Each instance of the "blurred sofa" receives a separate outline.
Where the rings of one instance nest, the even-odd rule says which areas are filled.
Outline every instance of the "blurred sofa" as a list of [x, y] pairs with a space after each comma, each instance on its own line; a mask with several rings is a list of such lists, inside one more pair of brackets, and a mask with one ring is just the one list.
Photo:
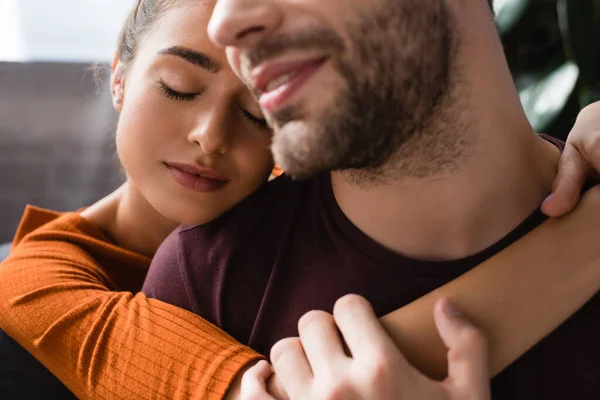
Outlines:
[[0, 244], [0, 262], [5, 259], [8, 255], [10, 248], [11, 244], [9, 243], [3, 243], [5, 244]]
[[11, 241], [25, 205], [30, 204], [61, 211], [74, 210], [90, 204], [116, 188], [123, 180], [115, 153], [113, 136], [116, 123], [116, 115], [112, 108], [106, 78], [99, 86], [95, 81], [89, 65], [73, 63], [24, 63], [0, 62], [0, 243]]

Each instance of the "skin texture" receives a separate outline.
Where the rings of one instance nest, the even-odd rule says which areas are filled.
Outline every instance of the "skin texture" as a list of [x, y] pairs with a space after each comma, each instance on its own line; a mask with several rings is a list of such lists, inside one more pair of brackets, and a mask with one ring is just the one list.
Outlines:
[[265, 361], [261, 361], [245, 375], [242, 384], [242, 399], [249, 400], [284, 398], [303, 399], [337, 398], [342, 399], [388, 399], [485, 400], [490, 398], [487, 371], [486, 343], [483, 334], [471, 324], [459, 310], [445, 299], [437, 302], [434, 313], [435, 325], [444, 343], [448, 348], [449, 374], [443, 382], [433, 381], [420, 373], [408, 363], [378, 321], [368, 302], [359, 296], [347, 295], [335, 304], [333, 316], [323, 312], [309, 312], [299, 322], [300, 337], [283, 340], [273, 347], [271, 358], [274, 369], [288, 392], [277, 397], [266, 393], [263, 382], [273, 373]]
[[559, 217], [569, 212], [575, 207], [581, 196], [581, 190], [586, 182], [596, 182], [600, 181], [600, 143], [600, 129], [593, 123], [595, 116], [600, 115], [600, 103], [596, 102], [583, 109], [579, 115], [575, 125], [568, 137], [559, 165], [559, 170], [553, 185], [552, 194], [542, 203], [542, 211], [547, 215], [553, 217]]
[[[383, 246], [409, 257], [433, 261], [459, 259], [476, 253], [496, 242], [539, 206], [553, 186], [559, 157], [556, 149], [536, 138], [522, 110], [487, 3], [475, 0], [439, 2], [402, 3], [412, 6], [398, 12], [389, 1], [381, 0], [367, 4], [373, 10], [390, 10], [388, 15], [379, 14], [377, 32], [363, 32], [364, 36], [381, 34], [377, 41], [394, 53], [398, 74], [409, 73], [416, 63], [428, 75], [428, 60], [409, 58], [415, 48], [435, 57], [443, 67], [448, 54], [449, 80], [441, 79], [443, 90], [434, 104], [435, 112], [429, 120], [427, 114], [409, 111], [420, 109], [418, 100], [415, 107], [405, 107], [403, 112], [423, 121], [410, 135], [393, 123], [397, 115], [382, 115], [389, 121], [374, 125], [369, 117], [383, 108], [376, 100], [362, 107], [357, 129], [346, 129], [347, 135], [343, 140], [325, 141], [339, 136], [333, 126], [354, 115], [341, 99], [351, 90], [358, 94], [366, 86], [373, 96], [378, 94], [377, 85], [364, 83], [379, 77], [390, 87], [389, 103], [409, 104], [410, 88], [396, 86], [383, 69], [369, 68], [368, 64], [354, 70], [359, 85], [352, 87], [343, 73], [344, 56], [360, 46], [352, 30], [375, 14], [359, 4], [348, 7], [345, 1], [288, 0], [255, 2], [243, 0], [220, 0], [208, 28], [213, 41], [227, 48], [229, 60], [238, 75], [248, 83], [264, 104], [268, 104], [265, 86], [255, 79], [262, 71], [282, 64], [310, 62], [323, 58], [327, 60], [300, 87], [281, 104], [265, 108], [267, 118], [272, 121], [275, 130], [274, 149], [276, 159], [298, 176], [322, 169], [342, 169], [331, 173], [335, 197], [346, 216], [361, 230]], [[376, 138], [394, 136], [405, 139], [395, 142], [391, 154], [369, 151], [377, 161], [352, 164], [325, 163], [345, 158], [328, 155], [315, 160], [324, 143], [341, 144], [336, 151], [359, 160], [364, 147], [350, 150], [358, 132]], [[428, 47], [421, 44], [422, 37], [409, 43], [402, 41], [401, 30], [388, 29], [393, 22], [404, 21], [403, 27], [419, 26], [418, 20], [436, 21], [441, 29], [447, 27], [449, 40], [441, 33]], [[306, 34], [312, 27], [327, 34], [329, 46], [320, 46]], [[434, 98], [424, 85], [421, 100]], [[388, 62], [385, 52], [380, 64]], [[431, 160], [442, 160], [440, 166]]]
[[[114, 199], [110, 198], [106, 200], [106, 207], [93, 207], [87, 212], [88, 218], [94, 221], [96, 217], [99, 226], [103, 227], [105, 231], [113, 233], [114, 237], [118, 238], [117, 242], [122, 244], [126, 247], [134, 249], [138, 249], [149, 254], [153, 252], [152, 248], [155, 249], [159, 242], [158, 238], [170, 229], [173, 223], [167, 218], [163, 219], [159, 214], [153, 214], [148, 210], [153, 210], [152, 205], [161, 203], [163, 204], [169, 202], [164, 200], [162, 192], [154, 194], [155, 200], [151, 206], [149, 202], [139, 201], [143, 196], [140, 189], [137, 186], [128, 184], [123, 190], [127, 193], [116, 194]], [[144, 139], [151, 139], [148, 150], [152, 155], [149, 160], [131, 161], [131, 163], [139, 165], [139, 169], [137, 166], [132, 166], [141, 170], [140, 174], [143, 174], [145, 168], [152, 169], [156, 168], [160, 170], [161, 175], [164, 171], [157, 166], [156, 158], [161, 159], [166, 156], [162, 154], [163, 148], [160, 146], [166, 142], [161, 142], [156, 138], [157, 142], [154, 144], [155, 138], [142, 136], [143, 131], [140, 129], [137, 133], [137, 141], [130, 144], [124, 143], [121, 151], [126, 159], [128, 157], [125, 153], [135, 153], [131, 156], [139, 157], [135, 150], [137, 146], [145, 146]], [[133, 88], [132, 90], [128, 80], [132, 74], [130, 71], [126, 73], [119, 73], [118, 66], [118, 57], [115, 66], [115, 72], [113, 86], [115, 89], [115, 107], [121, 111], [131, 113], [144, 111], [136, 109], [136, 104], [131, 100], [136, 91]], [[173, 207], [173, 211], [170, 207], [164, 207], [166, 213], [177, 213], [181, 212], [184, 218], [189, 217], [193, 219], [197, 216], [195, 209], [189, 209], [187, 197], [181, 203], [182, 207]], [[571, 141], [571, 146], [578, 146], [578, 154], [582, 154], [586, 160], [593, 159], [591, 155], [596, 154], [591, 147], [581, 145], [581, 138], [585, 135], [581, 134], [578, 138]], [[150, 87], [154, 89], [151, 72], [145, 70], [145, 74], [140, 72], [140, 82], [146, 84], [146, 90], [145, 94], [149, 97], [155, 96]], [[159, 129], [159, 124], [147, 124], [147, 132], [151, 132], [159, 136], [167, 133], [166, 129], [163, 131]], [[156, 106], [154, 113], [148, 113], [146, 120], [150, 121], [159, 116], [163, 116], [163, 107]], [[158, 233], [149, 236], [148, 232], [140, 222], [145, 222], [149, 226], [154, 227], [158, 226], [160, 228]], [[422, 316], [427, 316], [428, 322], [431, 318], [431, 307], [424, 307]], [[156, 188], [152, 182], [140, 186], [145, 188], [144, 191], [152, 191]], [[182, 133], [181, 137], [185, 137], [184, 142], [189, 139], [188, 130], [192, 129], [186, 127], [186, 129], [181, 129]], [[169, 119], [164, 119], [163, 123], [169, 122], [169, 124], [173, 123], [173, 127], [177, 127], [180, 121], [173, 121]], [[187, 148], [187, 144], [183, 145], [181, 139], [177, 135], [176, 140], [179, 146]], [[120, 134], [129, 134], [124, 128], [120, 127]], [[443, 356], [445, 353], [445, 348], [442, 347], [440, 353], [444, 364]], [[148, 240], [136, 240], [132, 243], [132, 237], [138, 237], [141, 239], [147, 238]], [[153, 99], [147, 98], [149, 107], [151, 104], [151, 100], [158, 100], [157, 98]], [[194, 32], [199, 32], [203, 31], [195, 26]], [[430, 329], [429, 333], [434, 332], [432, 327], [427, 326], [426, 329]], [[130, 122], [132, 128], [136, 128], [134, 122]], [[200, 140], [191, 144], [198, 146]], [[134, 115], [130, 116], [131, 121], [135, 121]], [[204, 108], [198, 108], [197, 112], [201, 112]], [[202, 138], [210, 138], [210, 135], [206, 136], [202, 136]], [[196, 72], [192, 72], [191, 75], [196, 76]], [[479, 320], [483, 325], [486, 321]], [[251, 109], [251, 103], [246, 109]], [[210, 146], [202, 149], [209, 150]], [[164, 103], [165, 107], [171, 103]], [[219, 135], [221, 131], [214, 131]], [[578, 162], [584, 162], [584, 160], [579, 159]], [[97, 213], [91, 211], [95, 208]], [[139, 92], [137, 96], [143, 96]], [[179, 113], [184, 114], [183, 109]], [[200, 219], [205, 218], [201, 214]], [[117, 98], [122, 101], [116, 102]], [[226, 119], [223, 117], [221, 123]], [[598, 125], [592, 123], [590, 126]], [[462, 284], [467, 285], [463, 280]], [[206, 52], [206, 48], [201, 50]], [[179, 63], [179, 58], [175, 60]], [[435, 361], [438, 362], [439, 356]], [[181, 29], [178, 25], [178, 31]], [[237, 110], [233, 109], [232, 113]], [[120, 140], [128, 140], [124, 138]], [[540, 311], [544, 311], [543, 307]], [[567, 191], [562, 192], [567, 194]], [[142, 215], [143, 219], [139, 218]], [[575, 228], [574, 232], [578, 231]], [[137, 218], [130, 218], [134, 216]], [[141, 179], [145, 179], [143, 176]]]
[[[252, 96], [228, 67], [224, 54], [211, 43], [205, 31], [197, 28], [198, 24], [207, 24], [211, 9], [209, 5], [192, 3], [169, 10], [145, 37], [132, 65], [125, 65], [116, 59], [112, 81], [115, 108], [120, 112], [116, 140], [119, 157], [132, 183], [153, 208], [166, 218], [182, 223], [197, 224], [211, 220], [250, 194], [266, 181], [273, 166], [269, 147], [272, 132], [260, 120], [262, 114]], [[229, 181], [222, 189], [209, 193], [198, 193], [183, 187], [174, 181], [165, 163], [183, 163], [207, 168]], [[164, 51], [176, 46], [205, 54], [218, 65], [212, 72], [202, 68], [183, 58]]]

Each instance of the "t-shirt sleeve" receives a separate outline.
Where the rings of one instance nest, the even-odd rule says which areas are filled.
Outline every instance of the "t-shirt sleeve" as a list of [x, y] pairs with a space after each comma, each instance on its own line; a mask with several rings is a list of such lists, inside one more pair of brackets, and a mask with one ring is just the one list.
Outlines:
[[[260, 355], [237, 342], [227, 334], [201, 318], [185, 310], [139, 294], [117, 290], [124, 286], [122, 276], [128, 276], [130, 285], [141, 284], [140, 271], [128, 271], [129, 266], [107, 256], [106, 243], [93, 237], [94, 233], [61, 216], [26, 235], [21, 235], [8, 257], [0, 266], [0, 327], [40, 361], [78, 397], [84, 399], [111, 399], [188, 398], [219, 399], [223, 397], [231, 382], [248, 362], [259, 359]], [[113, 262], [112, 268], [101, 268], [98, 259], [102, 259], [104, 263]]]

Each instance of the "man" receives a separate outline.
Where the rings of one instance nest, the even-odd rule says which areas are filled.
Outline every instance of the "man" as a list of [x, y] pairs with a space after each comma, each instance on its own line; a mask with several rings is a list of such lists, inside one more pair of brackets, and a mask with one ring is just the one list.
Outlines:
[[[385, 314], [440, 286], [506, 247], [544, 220], [537, 209], [551, 191], [560, 151], [535, 135], [527, 121], [505, 61], [489, 3], [481, 0], [376, 0], [368, 2], [305, 0], [219, 0], [209, 29], [214, 40], [227, 48], [230, 63], [256, 94], [274, 130], [273, 150], [278, 164], [292, 176], [306, 179], [297, 183], [285, 178], [275, 181], [220, 220], [203, 227], [180, 229], [159, 251], [153, 269], [161, 273], [150, 277], [145, 291], [209, 318], [243, 342], [265, 352], [282, 337], [296, 336], [296, 321], [309, 309], [331, 310], [336, 299], [347, 293], [359, 293], [371, 301], [377, 315]], [[600, 300], [595, 299], [497, 378], [492, 387], [497, 398], [591, 398], [597, 395], [599, 367], [590, 361], [600, 354], [592, 345], [600, 330], [594, 314]], [[161, 286], [161, 274], [170, 278], [168, 287]]]

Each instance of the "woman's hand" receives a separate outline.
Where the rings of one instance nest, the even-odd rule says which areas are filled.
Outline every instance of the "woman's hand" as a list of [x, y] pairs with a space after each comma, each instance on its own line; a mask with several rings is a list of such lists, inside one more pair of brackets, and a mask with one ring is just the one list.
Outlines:
[[571, 211], [579, 200], [582, 190], [587, 182], [599, 182], [600, 162], [600, 101], [588, 106], [581, 111], [573, 128], [569, 135], [560, 161], [558, 174], [555, 180], [552, 194], [546, 199], [542, 206], [542, 211], [551, 218], [563, 215]]

